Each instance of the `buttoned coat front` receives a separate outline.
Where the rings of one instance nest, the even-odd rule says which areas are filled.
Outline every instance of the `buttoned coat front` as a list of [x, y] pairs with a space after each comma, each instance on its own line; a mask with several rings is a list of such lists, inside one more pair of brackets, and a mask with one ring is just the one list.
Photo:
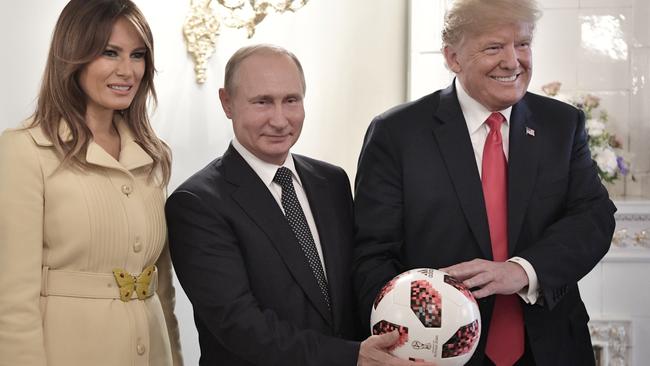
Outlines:
[[[166, 192], [156, 181], [148, 180], [152, 159], [135, 141], [125, 121], [117, 121], [121, 142], [119, 162], [91, 140], [85, 157], [90, 167], [60, 166], [61, 161], [51, 143], [39, 127], [5, 131], [0, 139], [0, 366], [112, 365], [165, 365], [180, 364], [177, 325], [173, 314], [174, 292], [171, 283], [171, 267], [166, 240], [166, 227], [163, 209]], [[95, 277], [110, 278], [114, 269], [119, 268], [136, 275], [152, 263], [158, 267], [158, 293], [143, 300], [133, 299], [129, 301], [92, 297], [94, 288], [87, 294], [68, 295], [64, 290], [79, 285], [75, 283], [63, 283], [64, 291], [55, 295], [48, 294], [48, 273], [81, 274], [87, 278]], [[115, 281], [106, 280], [101, 284], [113, 291], [120, 292]], [[69, 131], [62, 127], [60, 135], [64, 141], [69, 137]]]

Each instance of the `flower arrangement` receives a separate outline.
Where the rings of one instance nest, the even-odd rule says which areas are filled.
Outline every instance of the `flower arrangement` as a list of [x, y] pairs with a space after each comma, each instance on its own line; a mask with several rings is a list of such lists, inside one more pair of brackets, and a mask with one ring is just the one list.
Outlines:
[[622, 145], [616, 136], [606, 130], [606, 124], [608, 120], [608, 115], [605, 110], [599, 109], [600, 99], [594, 95], [588, 94], [566, 99], [559, 96], [559, 91], [562, 83], [556, 81], [542, 86], [542, 91], [549, 96], [569, 103], [580, 109], [584, 112], [586, 119], [586, 128], [588, 135], [588, 144], [593, 158], [597, 165], [599, 175], [601, 179], [611, 184], [622, 176], [626, 176], [630, 171], [630, 161], [623, 157]]

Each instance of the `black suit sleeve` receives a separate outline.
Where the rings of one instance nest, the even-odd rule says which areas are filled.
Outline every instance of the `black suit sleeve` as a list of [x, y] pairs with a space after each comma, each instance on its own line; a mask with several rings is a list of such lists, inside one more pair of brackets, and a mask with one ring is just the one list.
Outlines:
[[249, 285], [246, 268], [237, 237], [227, 221], [216, 209], [209, 207], [202, 198], [189, 191], [176, 191], [167, 201], [166, 208], [171, 252], [174, 266], [180, 282], [193, 305], [195, 314], [224, 348], [255, 365], [310, 365], [317, 366], [344, 365], [351, 366], [356, 365], [359, 343], [326, 336], [310, 329], [299, 329], [278, 317], [273, 311], [261, 308], [252, 293]]
[[355, 291], [359, 299], [359, 311], [364, 329], [369, 329], [369, 322], [372, 303], [382, 286], [403, 270], [399, 255], [404, 242], [403, 215], [403, 202], [401, 168], [388, 133], [375, 119], [370, 125], [365, 138], [359, 161], [355, 184], [355, 212], [356, 232], [354, 258], [354, 279]]
[[577, 110], [574, 119], [575, 129], [572, 144], [569, 164], [568, 181], [562, 216], [547, 225], [539, 240], [518, 255], [529, 261], [536, 271], [546, 305], [551, 309], [561, 300], [569, 287], [574, 287], [581, 278], [587, 274], [608, 251], [615, 226], [614, 214], [616, 210], [599, 178], [596, 164], [592, 159], [588, 145], [584, 114]]

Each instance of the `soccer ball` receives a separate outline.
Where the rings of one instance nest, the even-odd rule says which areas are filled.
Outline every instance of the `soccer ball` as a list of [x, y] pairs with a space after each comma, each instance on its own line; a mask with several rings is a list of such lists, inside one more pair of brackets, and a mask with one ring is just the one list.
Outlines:
[[468, 288], [458, 280], [439, 270], [424, 268], [420, 268], [407, 271], [395, 277], [382, 288], [375, 300], [372, 308], [370, 324], [372, 333], [376, 335], [398, 330], [400, 336], [398, 342], [390, 351], [397, 357], [414, 361], [431, 361], [440, 366], [463, 365], [470, 359], [476, 348], [480, 337], [481, 321], [478, 305]]

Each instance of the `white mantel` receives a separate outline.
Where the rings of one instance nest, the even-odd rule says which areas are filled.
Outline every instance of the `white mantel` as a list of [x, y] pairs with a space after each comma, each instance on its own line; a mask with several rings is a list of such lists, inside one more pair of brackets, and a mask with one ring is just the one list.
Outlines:
[[602, 366], [627, 365], [644, 365], [646, 360], [650, 360], [650, 295], [650, 201], [626, 198], [615, 201], [618, 211], [616, 215], [617, 225], [611, 249], [599, 264], [579, 283], [582, 296], [591, 318], [590, 327], [594, 344], [604, 347]]

